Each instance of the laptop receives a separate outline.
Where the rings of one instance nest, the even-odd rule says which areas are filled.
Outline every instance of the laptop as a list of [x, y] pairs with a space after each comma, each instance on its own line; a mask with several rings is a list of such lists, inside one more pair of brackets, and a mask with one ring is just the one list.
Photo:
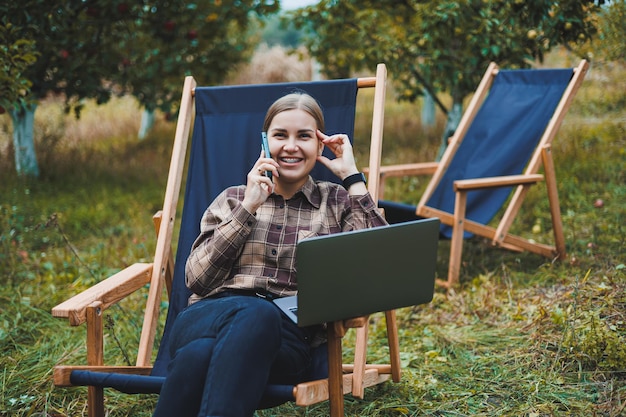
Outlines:
[[275, 304], [300, 327], [330, 322], [429, 302], [433, 299], [440, 220], [435, 218], [420, 220], [305, 239], [298, 243], [296, 255], [298, 295], [274, 299]]

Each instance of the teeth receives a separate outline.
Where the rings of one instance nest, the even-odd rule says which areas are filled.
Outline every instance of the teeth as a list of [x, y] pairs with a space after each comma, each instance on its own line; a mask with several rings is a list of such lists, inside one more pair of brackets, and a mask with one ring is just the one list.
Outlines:
[[297, 162], [301, 160], [300, 158], [282, 158], [281, 160], [287, 163], [293, 163]]

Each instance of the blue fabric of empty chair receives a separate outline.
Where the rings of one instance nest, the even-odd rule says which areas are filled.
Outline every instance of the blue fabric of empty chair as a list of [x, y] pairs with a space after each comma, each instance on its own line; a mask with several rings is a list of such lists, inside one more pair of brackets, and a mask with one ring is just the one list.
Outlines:
[[384, 210], [385, 217], [388, 223], [393, 224], [401, 223], [421, 219], [416, 213], [416, 206], [406, 203], [384, 200], [378, 200], [378, 207]]
[[[526, 166], [550, 120], [572, 76], [571, 69], [547, 70], [499, 70], [487, 97], [477, 113], [447, 170], [426, 205], [450, 213], [454, 212], [455, 195], [453, 185], [455, 180], [470, 179], [521, 174]], [[501, 208], [511, 192], [511, 188], [499, 188], [469, 192], [465, 217], [483, 224], [488, 224]], [[381, 203], [390, 223], [398, 222], [411, 215], [409, 205]], [[449, 239], [452, 233], [452, 228], [442, 224], [442, 234]]]

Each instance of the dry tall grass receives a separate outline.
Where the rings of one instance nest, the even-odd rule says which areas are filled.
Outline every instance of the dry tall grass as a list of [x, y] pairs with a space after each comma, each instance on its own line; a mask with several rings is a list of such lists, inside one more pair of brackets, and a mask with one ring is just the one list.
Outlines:
[[228, 84], [256, 84], [286, 82], [305, 81], [313, 79], [314, 65], [306, 50], [301, 49], [293, 53], [280, 46], [274, 46], [270, 47], [265, 44], [261, 44], [249, 63], [243, 64], [234, 69], [226, 82]]
[[[68, 165], [67, 155], [73, 155], [75, 165], [79, 160], [86, 161], [86, 149], [103, 149], [115, 147], [136, 137], [142, 115], [142, 110], [136, 100], [129, 96], [112, 98], [107, 104], [97, 106], [94, 100], [84, 100], [80, 118], [64, 113], [62, 99], [58, 97], [49, 97], [40, 103], [35, 114], [35, 138], [36, 150], [43, 174], [64, 165]], [[444, 116], [439, 112], [435, 126], [422, 126], [420, 118], [421, 105], [419, 101], [415, 103], [397, 103], [392, 87], [391, 73], [387, 98], [383, 150], [383, 163], [403, 163], [418, 160], [432, 160], [435, 156], [431, 145], [437, 143], [444, 124]], [[279, 46], [269, 47], [263, 43], [253, 56], [250, 62], [233, 69], [225, 84], [235, 85], [240, 84], [308, 81], [321, 76], [315, 73], [314, 62], [305, 50], [291, 51]], [[368, 145], [371, 132], [372, 89], [365, 89], [359, 93], [355, 137], [357, 159], [362, 167], [369, 162]], [[14, 170], [11, 120], [8, 114], [0, 115], [0, 171], [9, 172]], [[173, 124], [157, 111], [155, 129], [166, 129]], [[372, 76], [376, 72], [374, 67], [368, 72], [359, 75]]]

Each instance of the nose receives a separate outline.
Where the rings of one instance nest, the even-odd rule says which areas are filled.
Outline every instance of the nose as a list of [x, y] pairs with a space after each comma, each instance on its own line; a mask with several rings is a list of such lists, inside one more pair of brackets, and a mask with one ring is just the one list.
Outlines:
[[293, 136], [290, 135], [288, 139], [285, 143], [283, 147], [285, 151], [290, 152], [296, 152], [298, 149], [297, 138]]

